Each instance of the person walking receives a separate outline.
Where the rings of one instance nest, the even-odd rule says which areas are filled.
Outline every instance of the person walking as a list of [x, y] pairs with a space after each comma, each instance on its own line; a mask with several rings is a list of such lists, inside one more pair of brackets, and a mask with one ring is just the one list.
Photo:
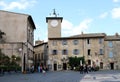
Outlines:
[[40, 64], [38, 67], [38, 71], [40, 74]]
[[83, 74], [83, 65], [80, 65], [79, 71], [80, 69], [80, 74]]
[[44, 66], [42, 71], [45, 76], [46, 73], [46, 66]]
[[84, 72], [87, 73], [88, 73], [88, 67], [87, 63], [84, 67]]
[[40, 67], [40, 73], [42, 73], [43, 69], [42, 64]]
[[31, 72], [34, 73], [34, 65], [32, 65], [31, 68]]

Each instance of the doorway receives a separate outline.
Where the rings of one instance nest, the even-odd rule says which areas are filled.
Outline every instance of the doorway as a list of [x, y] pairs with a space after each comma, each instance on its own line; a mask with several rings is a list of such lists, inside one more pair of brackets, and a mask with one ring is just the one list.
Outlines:
[[54, 71], [58, 70], [57, 69], [57, 64], [54, 64]]
[[114, 70], [114, 63], [110, 63], [110, 66], [111, 70]]
[[67, 64], [65, 63], [63, 63], [63, 70], [67, 70]]
[[100, 62], [100, 69], [103, 69], [103, 62]]
[[91, 60], [88, 60], [88, 65], [91, 65]]

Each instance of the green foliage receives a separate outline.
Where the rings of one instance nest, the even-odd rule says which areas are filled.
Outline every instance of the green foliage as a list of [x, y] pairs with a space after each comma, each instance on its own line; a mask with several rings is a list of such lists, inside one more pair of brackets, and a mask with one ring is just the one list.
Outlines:
[[75, 66], [75, 71], [79, 71], [79, 66], [77, 66], [76, 68]]
[[84, 63], [84, 57], [78, 57], [74, 56], [76, 57], [69, 57], [69, 64], [72, 69], [74, 68], [72, 67], [77, 67], [81, 64], [80, 63], [81, 60], [83, 65]]
[[0, 30], [0, 39], [4, 38], [3, 37], [4, 34], [5, 36], [5, 33]]
[[1, 48], [0, 50], [0, 69], [4, 69], [4, 71], [13, 70], [20, 70], [21, 68], [18, 63], [20, 62], [21, 58], [19, 57], [14, 56], [16, 55], [12, 55], [10, 59], [10, 57], [5, 55], [5, 54], [1, 52]]
[[12, 65], [6, 66], [7, 65], [4, 66], [0, 65], [0, 69], [3, 69], [5, 71], [9, 71], [9, 70], [13, 71], [18, 70], [16, 71], [21, 71], [21, 67], [16, 65]]
[[94, 69], [96, 70], [94, 71], [99, 71], [100, 67], [98, 66], [97, 65]]
[[10, 60], [10, 58], [3, 53], [1, 52], [1, 48], [0, 51], [0, 65], [5, 65], [9, 64]]
[[3, 35], [5, 35], [5, 33], [0, 30], [0, 43], [4, 43], [5, 42], [5, 38], [4, 40]]
[[22, 61], [21, 60], [21, 59], [18, 55], [16, 58], [17, 63], [18, 62]]

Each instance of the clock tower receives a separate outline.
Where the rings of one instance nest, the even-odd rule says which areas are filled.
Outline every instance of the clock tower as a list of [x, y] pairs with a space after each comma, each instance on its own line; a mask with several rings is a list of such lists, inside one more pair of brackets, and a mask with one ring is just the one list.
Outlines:
[[61, 37], [61, 25], [63, 17], [58, 17], [58, 14], [57, 16], [56, 12], [54, 8], [52, 15], [50, 17], [46, 17], [46, 23], [48, 23], [48, 38], [54, 38]]

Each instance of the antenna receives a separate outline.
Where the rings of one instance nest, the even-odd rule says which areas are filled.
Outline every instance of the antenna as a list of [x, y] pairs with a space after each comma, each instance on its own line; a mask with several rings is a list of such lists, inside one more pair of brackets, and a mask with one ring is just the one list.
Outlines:
[[53, 9], [53, 13], [51, 13], [48, 15], [55, 17], [59, 16], [59, 13], [57, 14], [55, 9]]
[[53, 9], [53, 14], [56, 18], [57, 16], [55, 9]]

